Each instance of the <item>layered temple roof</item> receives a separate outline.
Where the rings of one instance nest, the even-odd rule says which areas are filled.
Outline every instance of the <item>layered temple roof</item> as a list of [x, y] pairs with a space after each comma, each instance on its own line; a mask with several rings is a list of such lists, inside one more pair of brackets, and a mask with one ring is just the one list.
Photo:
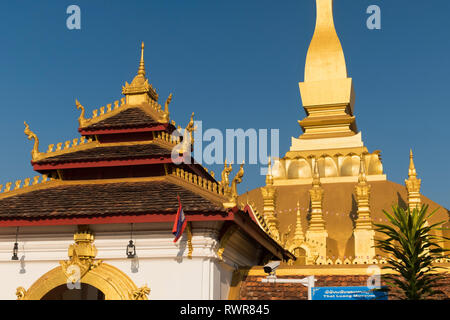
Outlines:
[[[193, 113], [182, 137], [175, 133], [176, 123], [170, 120], [169, 105], [172, 99], [171, 93], [162, 107], [158, 102], [158, 95], [146, 77], [144, 58], [144, 45], [142, 45], [140, 63], [137, 75], [130, 84], [126, 83], [121, 91], [126, 97], [93, 111], [91, 118], [86, 118], [84, 106], [77, 100], [76, 107], [80, 110], [79, 127], [80, 138], [49, 146], [46, 152], [40, 151], [38, 138], [26, 122], [25, 134], [34, 141], [31, 164], [35, 170], [44, 176], [31, 179], [19, 180], [0, 187], [0, 222], [0, 226], [21, 226], [75, 224], [91, 224], [160, 222], [173, 223], [179, 207], [178, 196], [181, 200], [188, 221], [210, 221], [223, 222], [221, 237], [233, 225], [237, 225], [239, 230], [262, 247], [264, 252], [281, 259], [293, 258], [292, 254], [282, 248], [258, 223], [258, 219], [250, 208], [239, 208], [236, 202], [237, 194], [230, 191], [237, 189], [218, 182], [210, 172], [191, 157], [192, 146]], [[243, 171], [242, 166], [238, 174], [242, 179]], [[178, 165], [174, 164], [173, 158], [179, 161]], [[233, 179], [233, 184], [240, 183]]]

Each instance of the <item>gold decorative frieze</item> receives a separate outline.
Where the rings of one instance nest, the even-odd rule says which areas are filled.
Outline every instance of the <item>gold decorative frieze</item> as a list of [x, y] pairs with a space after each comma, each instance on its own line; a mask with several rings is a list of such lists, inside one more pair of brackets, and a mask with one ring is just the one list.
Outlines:
[[[35, 176], [33, 179], [29, 178], [24, 179], [22, 184], [22, 180], [18, 180], [14, 182], [14, 187], [12, 190], [13, 183], [9, 182], [5, 184], [5, 188], [3, 190], [3, 185], [0, 185], [0, 197], [5, 194], [8, 193], [14, 194], [16, 191], [36, 186], [36, 185], [44, 183], [48, 181], [48, 177], [47, 175], [43, 175], [41, 176]], [[54, 178], [52, 175], [51, 179], [56, 179], [56, 175]]]
[[204, 190], [218, 195], [223, 197], [226, 196], [223, 186], [212, 181], [201, 177], [195, 174], [189, 172], [177, 167], [172, 169], [172, 176], [179, 178], [191, 184], [199, 187]]

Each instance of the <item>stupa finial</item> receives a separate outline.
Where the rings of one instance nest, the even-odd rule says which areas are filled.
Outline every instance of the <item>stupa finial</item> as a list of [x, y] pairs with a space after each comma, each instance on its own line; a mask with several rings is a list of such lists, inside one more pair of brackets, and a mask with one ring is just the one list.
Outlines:
[[410, 157], [409, 172], [408, 176], [411, 178], [416, 177], [417, 175], [417, 174], [414, 163], [413, 158], [414, 158], [412, 149], [410, 149]]
[[145, 68], [144, 55], [144, 42], [142, 42], [141, 47], [141, 56], [140, 63], [138, 71], [138, 75], [140, 75], [144, 77], [146, 76]]
[[339, 38], [335, 29], [333, 14], [333, 0], [316, 0], [316, 6], [317, 10], [315, 31], [307, 53], [305, 72], [305, 81], [314, 81], [338, 79], [343, 79], [347, 78], [347, 72], [344, 54]]

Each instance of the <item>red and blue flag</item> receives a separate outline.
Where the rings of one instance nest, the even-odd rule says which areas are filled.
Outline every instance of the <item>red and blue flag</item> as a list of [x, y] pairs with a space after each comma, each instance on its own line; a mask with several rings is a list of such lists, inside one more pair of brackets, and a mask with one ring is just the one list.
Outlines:
[[174, 241], [172, 242], [177, 242], [178, 240], [182, 235], [187, 224], [187, 222], [181, 203], [180, 198], [181, 197], [177, 196], [179, 204], [179, 207], [177, 212], [176, 217], [172, 231], [172, 232], [175, 237]]

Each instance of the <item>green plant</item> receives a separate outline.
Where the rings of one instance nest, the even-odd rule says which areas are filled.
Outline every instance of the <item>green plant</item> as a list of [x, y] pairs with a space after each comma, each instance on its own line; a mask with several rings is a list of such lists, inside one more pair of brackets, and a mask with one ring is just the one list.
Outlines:
[[398, 207], [393, 207], [393, 215], [383, 210], [391, 225], [379, 224], [374, 224], [375, 230], [387, 237], [380, 239], [376, 239], [376, 246], [388, 256], [387, 261], [387, 265], [382, 268], [394, 270], [394, 274], [388, 274], [384, 276], [385, 281], [388, 286], [398, 290], [393, 290], [392, 295], [396, 296], [402, 299], [413, 300], [424, 299], [443, 292], [436, 288], [439, 281], [445, 277], [443, 273], [439, 273], [440, 267], [435, 264], [435, 259], [448, 258], [447, 250], [440, 246], [439, 242], [447, 238], [435, 235], [437, 230], [443, 230], [442, 226], [446, 221], [439, 222], [429, 225], [427, 221], [434, 215], [437, 210], [427, 214], [428, 206], [424, 205], [420, 209], [408, 210]]

